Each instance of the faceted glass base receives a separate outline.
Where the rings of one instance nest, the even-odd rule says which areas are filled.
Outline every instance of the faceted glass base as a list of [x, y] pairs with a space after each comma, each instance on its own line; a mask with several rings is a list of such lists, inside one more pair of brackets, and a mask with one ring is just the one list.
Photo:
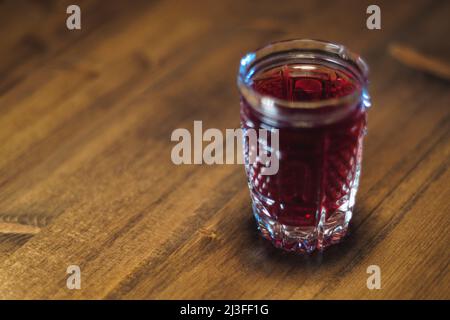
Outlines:
[[255, 206], [253, 206], [253, 212], [257, 222], [257, 226], [262, 236], [272, 242], [275, 247], [283, 249], [287, 251], [303, 253], [310, 253], [316, 250], [322, 250], [330, 245], [338, 243], [346, 235], [352, 214], [351, 210], [343, 211], [337, 211], [323, 223], [319, 223], [316, 227], [310, 226], [300, 227], [284, 225], [278, 222], [261, 211]]

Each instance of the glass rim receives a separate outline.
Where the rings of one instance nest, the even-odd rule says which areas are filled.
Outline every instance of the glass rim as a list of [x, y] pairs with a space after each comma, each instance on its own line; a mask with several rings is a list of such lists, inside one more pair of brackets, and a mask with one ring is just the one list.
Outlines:
[[[274, 112], [275, 107], [283, 107], [291, 109], [318, 109], [322, 107], [329, 107], [358, 102], [365, 91], [369, 69], [367, 63], [357, 54], [349, 50], [346, 46], [339, 44], [322, 40], [308, 39], [292, 39], [273, 42], [252, 52], [248, 53], [241, 58], [237, 82], [239, 91], [252, 107], [261, 108], [269, 114]], [[298, 54], [302, 54], [307, 58], [313, 59], [314, 52], [318, 54], [330, 55], [326, 61], [339, 65], [347, 64], [353, 67], [356, 72], [357, 80], [360, 84], [352, 94], [336, 98], [329, 98], [316, 101], [290, 101], [259, 93], [250, 86], [249, 80], [253, 74], [249, 74], [252, 68], [259, 62], [269, 58], [273, 55], [294, 53]]]

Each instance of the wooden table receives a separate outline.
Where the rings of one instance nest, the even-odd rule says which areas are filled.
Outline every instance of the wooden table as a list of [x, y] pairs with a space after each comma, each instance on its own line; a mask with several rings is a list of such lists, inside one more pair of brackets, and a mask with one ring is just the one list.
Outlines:
[[[377, 1], [382, 13], [382, 30], [366, 29], [366, 9], [370, 1], [176, 1], [77, 1], [82, 11], [82, 30], [70, 32], [66, 27], [66, 7], [73, 1], [9, 1], [0, 2], [0, 298], [206, 298], [331, 299], [450, 298], [449, 249], [450, 172], [448, 168], [450, 147], [449, 131], [450, 83], [408, 68], [389, 56], [387, 49], [392, 42], [400, 42], [449, 62], [450, 1]], [[275, 40], [304, 37], [325, 39], [345, 44], [366, 58], [371, 68], [371, 90], [374, 105], [369, 115], [369, 133], [366, 139], [362, 179], [350, 236], [341, 244], [322, 253], [306, 257], [280, 252], [258, 236], [253, 219], [242, 165], [174, 165], [170, 159], [172, 131], [177, 128], [192, 128], [194, 120], [203, 120], [204, 128], [235, 128], [239, 126], [238, 95], [235, 82], [238, 60], [245, 52]], [[369, 290], [366, 285], [368, 265], [381, 267], [382, 290]], [[68, 265], [81, 267], [81, 290], [69, 290], [66, 286]]]

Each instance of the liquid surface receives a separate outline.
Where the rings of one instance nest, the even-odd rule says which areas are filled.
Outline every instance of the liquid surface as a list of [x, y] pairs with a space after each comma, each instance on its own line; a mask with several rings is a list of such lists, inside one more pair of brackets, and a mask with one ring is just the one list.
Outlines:
[[260, 73], [253, 79], [252, 87], [258, 92], [262, 94], [271, 96], [288, 101], [316, 101], [346, 96], [354, 92], [357, 86], [352, 78], [344, 72], [324, 66], [314, 65], [310, 64], [306, 65], [296, 64], [298, 65], [285, 65], [270, 69]]
[[[280, 145], [279, 170], [277, 174], [270, 176], [261, 175], [261, 163], [246, 163], [247, 175], [253, 201], [260, 211], [284, 225], [295, 226], [316, 226], [320, 215], [324, 212], [327, 219], [334, 216], [340, 210], [351, 210], [358, 183], [359, 172], [366, 115], [364, 107], [360, 106], [344, 119], [329, 125], [310, 128], [284, 127], [279, 128]], [[357, 89], [353, 79], [341, 72], [325, 67], [291, 65], [274, 68], [257, 75], [253, 80], [253, 88], [259, 93], [290, 101], [315, 101], [349, 95]], [[243, 129], [269, 127], [262, 122], [259, 116], [243, 98], [241, 105], [241, 120]], [[244, 155], [247, 160], [249, 153], [249, 146], [245, 144]]]

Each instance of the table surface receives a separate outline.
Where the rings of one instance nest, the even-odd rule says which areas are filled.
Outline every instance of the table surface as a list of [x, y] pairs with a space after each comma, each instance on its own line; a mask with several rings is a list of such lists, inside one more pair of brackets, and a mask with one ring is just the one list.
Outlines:
[[[449, 82], [407, 68], [389, 55], [387, 47], [397, 41], [449, 62], [450, 1], [378, 1], [382, 14], [382, 30], [368, 30], [365, 25], [368, 1], [261, 1], [181, 1], [78, 1], [82, 12], [82, 30], [70, 31], [65, 27], [67, 1], [0, 1], [0, 298], [166, 298], [295, 299], [450, 298], [449, 257], [449, 231], [450, 189]], [[365, 145], [362, 178], [350, 234], [343, 243], [309, 257], [280, 252], [257, 235], [242, 165], [174, 165], [170, 159], [172, 131], [177, 128], [192, 128], [194, 120], [203, 120], [204, 128], [235, 128], [239, 126], [239, 100], [235, 82], [238, 60], [246, 52], [272, 41], [293, 38], [318, 38], [346, 44], [366, 58], [371, 68], [370, 89], [373, 99]], [[81, 266], [81, 290], [69, 290], [66, 286], [68, 265]], [[370, 264], [381, 267], [381, 290], [368, 290], [366, 283]]]

